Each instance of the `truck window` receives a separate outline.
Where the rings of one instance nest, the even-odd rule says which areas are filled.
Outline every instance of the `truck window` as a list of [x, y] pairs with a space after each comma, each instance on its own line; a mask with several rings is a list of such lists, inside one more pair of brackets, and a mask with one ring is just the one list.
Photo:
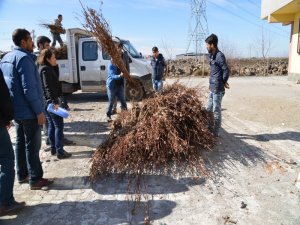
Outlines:
[[107, 52], [103, 51], [102, 52], [102, 56], [104, 60], [111, 60], [111, 58]]
[[98, 59], [98, 46], [97, 42], [93, 41], [86, 41], [88, 42], [83, 42], [82, 45], [83, 52], [82, 56], [84, 61], [94, 61]]

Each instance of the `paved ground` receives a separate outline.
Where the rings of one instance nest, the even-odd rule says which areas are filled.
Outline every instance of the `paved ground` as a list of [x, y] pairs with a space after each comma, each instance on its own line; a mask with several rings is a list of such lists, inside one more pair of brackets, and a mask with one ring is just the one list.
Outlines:
[[[92, 152], [105, 137], [109, 130], [104, 118], [107, 99], [96, 94], [77, 93], [70, 97], [71, 117], [65, 121], [66, 127], [66, 136], [78, 144], [74, 146], [67, 146], [66, 150], [72, 152], [73, 157], [66, 160], [58, 160], [41, 150], [41, 157], [46, 178], [55, 178], [55, 183], [49, 191], [30, 191], [28, 184], [15, 184], [15, 196], [18, 201], [26, 201], [27, 207], [16, 215], [12, 215], [0, 218], [0, 224], [49, 225], [97, 224], [102, 225], [143, 224], [145, 209], [150, 209], [150, 216], [151, 224], [160, 225], [217, 225], [221, 224], [264, 225], [300, 225], [300, 176], [300, 144], [300, 86], [288, 81], [286, 77], [232, 78], [230, 82], [231, 88], [226, 94], [223, 101], [223, 127], [219, 143], [215, 150], [207, 155], [209, 160], [208, 166], [213, 173], [211, 178], [204, 178], [196, 179], [192, 177], [176, 178], [165, 176], [149, 176], [145, 178], [148, 195], [135, 215], [131, 214], [130, 196], [126, 193], [127, 185], [126, 180], [120, 180], [116, 181], [111, 177], [98, 182], [93, 186], [88, 182], [89, 162]], [[202, 90], [206, 90], [207, 79], [195, 78], [185, 78], [180, 81], [189, 86], [204, 86]], [[15, 136], [13, 128], [10, 132], [13, 140]]]

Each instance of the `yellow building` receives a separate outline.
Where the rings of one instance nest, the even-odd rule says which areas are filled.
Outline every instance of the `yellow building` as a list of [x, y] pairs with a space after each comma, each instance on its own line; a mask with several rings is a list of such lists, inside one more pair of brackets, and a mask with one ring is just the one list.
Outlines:
[[289, 79], [300, 79], [300, 0], [262, 0], [261, 9], [261, 18], [266, 20], [270, 23], [281, 23], [284, 25], [291, 25], [291, 31], [289, 53]]

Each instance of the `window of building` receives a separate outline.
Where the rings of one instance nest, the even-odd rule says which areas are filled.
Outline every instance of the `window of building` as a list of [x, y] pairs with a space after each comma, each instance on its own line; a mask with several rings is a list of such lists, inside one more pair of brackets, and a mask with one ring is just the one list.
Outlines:
[[98, 59], [98, 46], [97, 42], [93, 41], [86, 41], [88, 42], [83, 42], [83, 47], [82, 45], [83, 52], [82, 56], [84, 61], [94, 61]]

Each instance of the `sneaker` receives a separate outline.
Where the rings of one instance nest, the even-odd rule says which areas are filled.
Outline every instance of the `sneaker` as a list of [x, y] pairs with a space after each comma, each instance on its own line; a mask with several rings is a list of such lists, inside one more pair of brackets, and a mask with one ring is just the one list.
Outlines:
[[63, 141], [64, 145], [75, 145], [76, 143], [66, 138], [64, 138]]
[[106, 121], [108, 122], [112, 122], [112, 120], [110, 116], [107, 116]]
[[64, 150], [63, 153], [58, 153], [57, 156], [58, 159], [64, 159], [68, 158], [72, 156], [72, 154], [67, 152]]
[[8, 214], [14, 211], [22, 209], [24, 206], [25, 208], [26, 203], [24, 202], [18, 202], [14, 201], [12, 204], [6, 206], [6, 205], [1, 206], [0, 209], [0, 216], [3, 216]]
[[21, 179], [18, 180], [19, 185], [20, 184], [29, 183], [29, 178], [28, 174], [25, 178]]
[[53, 183], [53, 180], [51, 180], [42, 178], [34, 184], [30, 185], [30, 189], [33, 190], [39, 190], [47, 188], [47, 187]]

